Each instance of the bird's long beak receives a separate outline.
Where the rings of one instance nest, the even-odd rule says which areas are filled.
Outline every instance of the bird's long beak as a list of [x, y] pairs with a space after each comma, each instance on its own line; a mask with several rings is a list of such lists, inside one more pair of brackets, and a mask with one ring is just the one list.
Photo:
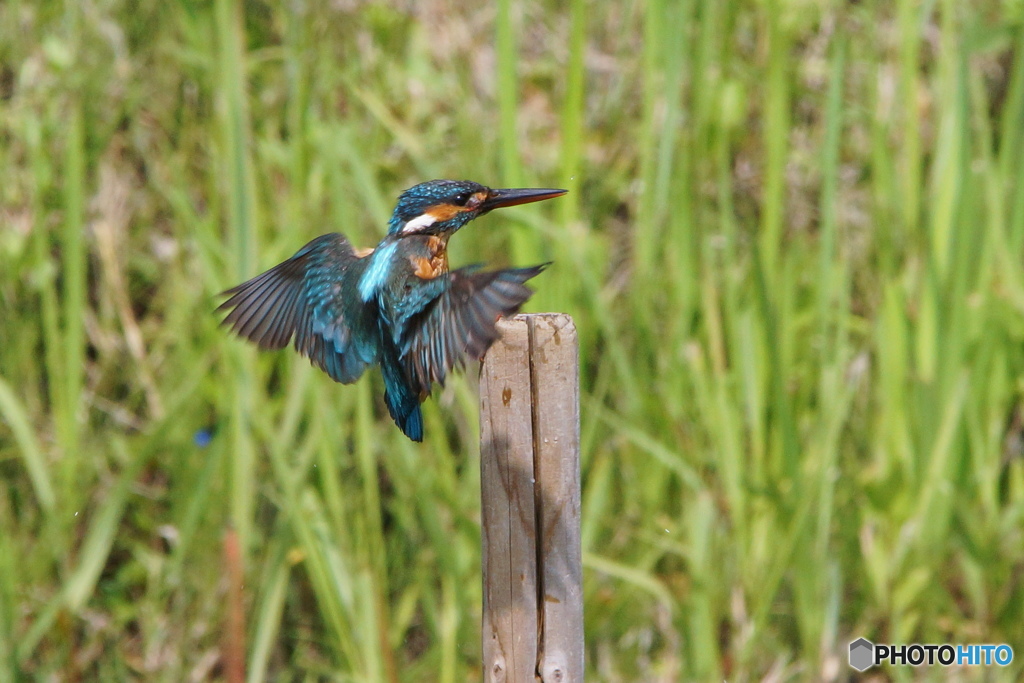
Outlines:
[[493, 209], [541, 201], [565, 195], [568, 190], [560, 189], [547, 189], [521, 188], [519, 189], [504, 189], [490, 190], [489, 197], [481, 204], [481, 209], [484, 213]]

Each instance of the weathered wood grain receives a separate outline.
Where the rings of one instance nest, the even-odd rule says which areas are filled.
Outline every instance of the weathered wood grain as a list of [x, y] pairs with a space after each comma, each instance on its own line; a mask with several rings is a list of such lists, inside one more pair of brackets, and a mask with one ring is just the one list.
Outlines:
[[529, 316], [533, 409], [534, 465], [537, 493], [539, 591], [542, 629], [539, 647], [538, 671], [544, 683], [558, 683], [583, 680], [584, 651], [580, 522], [579, 405], [579, 374], [577, 333], [571, 317], [563, 313]]
[[564, 683], [583, 680], [584, 651], [580, 535], [578, 344], [573, 320], [563, 313], [520, 316], [498, 323], [502, 337], [491, 347], [481, 367], [481, 470], [484, 595], [483, 634], [484, 675], [487, 681]]
[[533, 681], [537, 660], [538, 628], [531, 404], [528, 325], [524, 320], [512, 319], [498, 323], [503, 336], [489, 349], [481, 371], [481, 458], [483, 598], [483, 652], [484, 680], [492, 683]]

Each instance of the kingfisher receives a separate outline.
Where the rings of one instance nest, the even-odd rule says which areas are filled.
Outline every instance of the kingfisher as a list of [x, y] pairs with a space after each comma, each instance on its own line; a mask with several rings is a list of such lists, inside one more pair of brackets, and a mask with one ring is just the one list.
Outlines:
[[468, 359], [479, 359], [497, 338], [496, 321], [517, 311], [533, 292], [525, 284], [549, 264], [486, 271], [477, 265], [448, 270], [447, 240], [470, 221], [495, 209], [554, 198], [566, 194], [566, 189], [493, 189], [471, 181], [433, 180], [414, 186], [400, 194], [385, 236], [375, 249], [355, 249], [342, 233], [329, 233], [313, 239], [286, 261], [221, 294], [228, 297], [217, 309], [229, 311], [221, 324], [265, 350], [284, 349], [294, 338], [294, 348], [338, 383], [354, 383], [369, 365], [380, 365], [385, 387], [384, 399], [392, 419], [411, 441], [423, 440], [422, 404], [435, 383], [443, 386], [448, 373], [463, 366]]

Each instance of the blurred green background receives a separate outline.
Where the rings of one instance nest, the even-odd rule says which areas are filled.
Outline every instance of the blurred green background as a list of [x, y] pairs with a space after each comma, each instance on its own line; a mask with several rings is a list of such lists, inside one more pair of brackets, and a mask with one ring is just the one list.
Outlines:
[[[1024, 651], [1024, 2], [762, 0], [757, 2], [461, 2], [3, 0], [0, 20], [0, 679], [202, 681], [226, 677], [229, 574], [244, 571], [245, 666], [249, 680], [468, 681], [480, 680], [479, 479], [475, 370], [426, 403], [427, 442], [413, 445], [388, 420], [376, 373], [343, 388], [291, 352], [261, 354], [217, 328], [216, 293], [282, 260], [318, 233], [341, 230], [359, 246], [377, 243], [398, 192], [429, 177], [469, 178], [494, 186], [556, 186], [572, 190], [560, 200], [499, 212], [473, 224], [453, 241], [452, 262], [524, 265], [552, 258], [529, 309], [570, 312], [581, 336], [583, 531], [588, 675], [606, 681], [848, 680], [847, 642], [1011, 643], [1019, 655], [1008, 671], [954, 671], [956, 679], [1005, 680], [1021, 674]], [[949, 671], [903, 667], [876, 673], [879, 679], [948, 679]], [[236, 530], [242, 551], [236, 564], [223, 551], [228, 528]]]

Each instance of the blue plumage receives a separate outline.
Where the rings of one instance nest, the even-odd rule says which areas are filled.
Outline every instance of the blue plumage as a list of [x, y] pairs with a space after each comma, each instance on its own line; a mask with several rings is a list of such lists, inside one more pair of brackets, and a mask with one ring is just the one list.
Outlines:
[[368, 303], [374, 298], [385, 284], [391, 269], [393, 257], [398, 246], [398, 242], [392, 242], [379, 247], [369, 258], [369, 265], [359, 280], [358, 288], [361, 300]]
[[232, 331], [266, 349], [282, 349], [293, 339], [296, 350], [336, 381], [349, 384], [359, 378], [368, 365], [380, 364], [385, 386], [385, 402], [393, 420], [412, 441], [423, 439], [422, 404], [434, 383], [443, 384], [449, 372], [471, 358], [480, 358], [497, 336], [495, 321], [518, 310], [532, 292], [524, 283], [539, 273], [545, 266], [491, 271], [470, 267], [448, 271], [447, 242], [451, 235], [470, 221], [496, 208], [543, 200], [563, 195], [565, 190], [543, 189], [494, 190], [470, 181], [435, 180], [407, 189], [399, 198], [385, 238], [370, 254], [357, 254], [345, 237], [335, 232], [315, 238], [286, 261], [223, 294], [230, 296], [217, 310], [228, 310], [224, 322]]

